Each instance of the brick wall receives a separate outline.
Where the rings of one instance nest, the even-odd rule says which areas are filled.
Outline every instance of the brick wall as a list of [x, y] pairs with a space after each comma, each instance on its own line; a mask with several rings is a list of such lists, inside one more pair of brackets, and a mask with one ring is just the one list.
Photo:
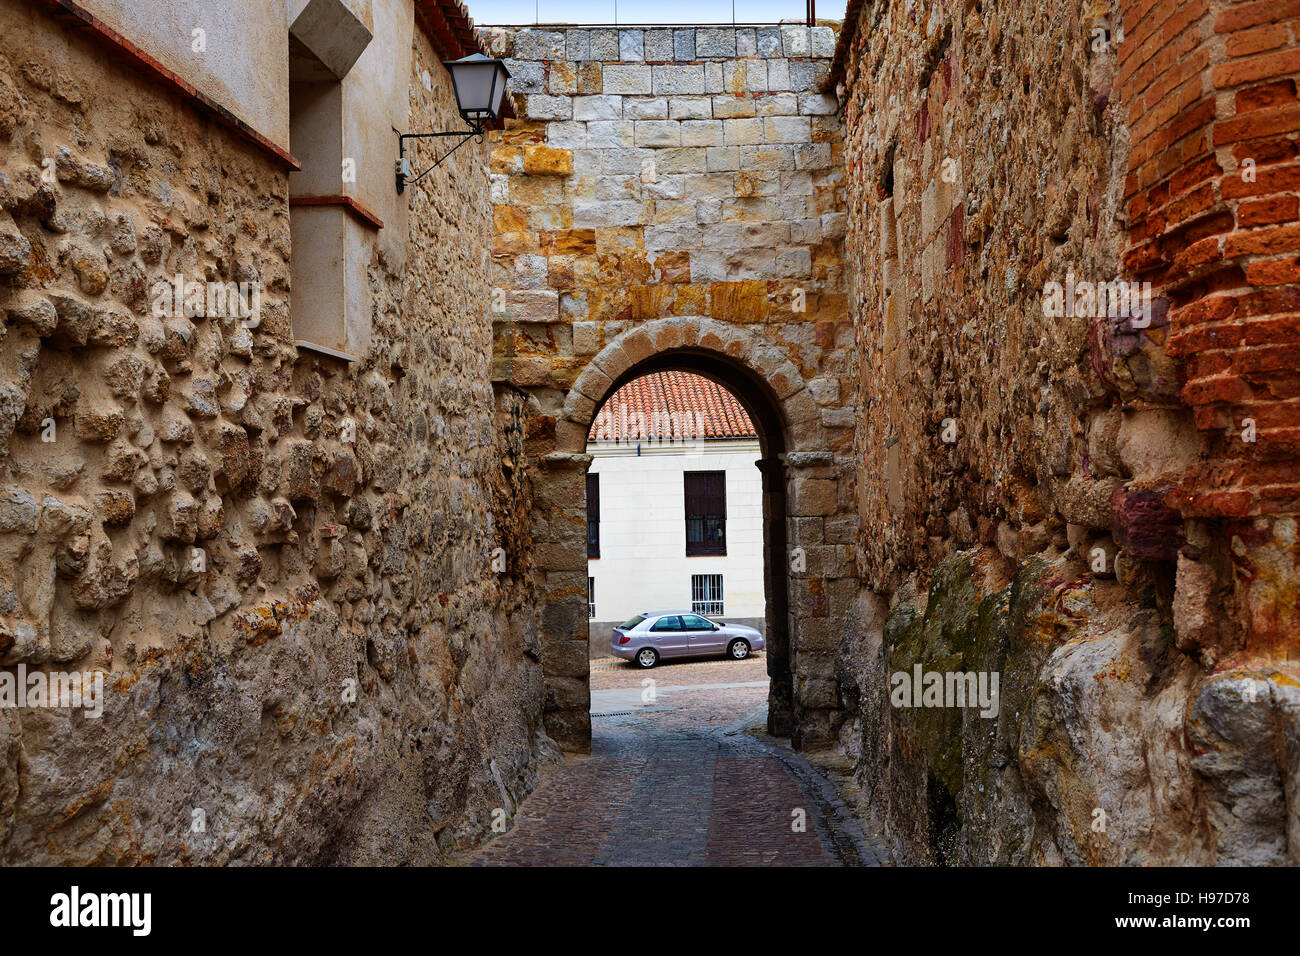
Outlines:
[[[1132, 145], [1125, 187], [1130, 242], [1123, 261], [1132, 274], [1152, 281], [1169, 315], [1167, 354], [1180, 362], [1181, 400], [1192, 409], [1201, 438], [1201, 456], [1168, 499], [1186, 518], [1208, 520], [1211, 537], [1259, 544], [1261, 553], [1287, 549], [1300, 499], [1300, 208], [1300, 5], [1292, 0], [1162, 3], [1143, 1], [1125, 5], [1126, 35], [1119, 51], [1118, 92], [1129, 105]], [[1254, 549], [1239, 549], [1232, 561], [1237, 623], [1248, 646], [1295, 642], [1300, 630], [1293, 571], [1280, 579], [1255, 564]]]
[[[853, 4], [832, 71], [844, 109], [849, 218], [844, 254], [857, 341], [861, 599], [841, 651], [842, 682], [861, 731], [859, 778], [901, 857], [961, 862], [1294, 862], [1297, 816], [1284, 795], [1294, 773], [1297, 616], [1296, 479], [1297, 325], [1296, 3], [1155, 2], [1032, 4], [986, 0], [952, 5]], [[929, 670], [997, 670], [1004, 682], [996, 722], [950, 708], [918, 711], [891, 698], [892, 677], [918, 664]], [[1047, 310], [1047, 284], [1116, 279], [1150, 281], [1153, 299], [1137, 314]], [[1242, 418], [1255, 418], [1256, 442], [1242, 442]]]

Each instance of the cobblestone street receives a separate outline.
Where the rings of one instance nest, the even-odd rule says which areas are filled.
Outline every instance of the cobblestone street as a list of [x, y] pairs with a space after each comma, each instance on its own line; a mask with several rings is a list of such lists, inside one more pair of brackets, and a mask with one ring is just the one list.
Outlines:
[[768, 680], [765, 660], [760, 655], [743, 662], [708, 660], [664, 664], [646, 673], [621, 662], [595, 661], [592, 665], [592, 755], [571, 757], [544, 772], [541, 785], [523, 804], [509, 831], [493, 840], [470, 861], [475, 865], [604, 865], [627, 866], [769, 865], [800, 866], [879, 865], [878, 854], [850, 817], [827, 780], [800, 755], [764, 734]]

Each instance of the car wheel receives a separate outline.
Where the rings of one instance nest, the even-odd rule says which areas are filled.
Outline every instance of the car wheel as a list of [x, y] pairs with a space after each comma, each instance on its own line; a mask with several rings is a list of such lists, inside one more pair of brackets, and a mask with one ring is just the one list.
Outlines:
[[643, 669], [649, 669], [654, 667], [658, 661], [659, 657], [658, 653], [654, 649], [646, 647], [637, 652], [635, 659], [637, 666]]
[[728, 644], [728, 656], [736, 660], [743, 660], [750, 654], [750, 645], [745, 639], [738, 639]]

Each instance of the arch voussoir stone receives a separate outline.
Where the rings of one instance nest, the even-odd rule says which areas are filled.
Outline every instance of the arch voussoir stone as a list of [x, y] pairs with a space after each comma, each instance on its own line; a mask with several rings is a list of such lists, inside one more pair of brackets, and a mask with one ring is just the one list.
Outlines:
[[595, 364], [589, 364], [575, 383], [574, 388], [599, 405], [609, 391], [612, 384], [612, 378], [601, 368]]
[[[701, 317], [686, 316], [652, 320], [622, 334], [610, 342], [586, 364], [566, 397], [563, 412], [564, 419], [587, 427], [615, 382], [642, 362], [656, 355], [684, 348], [716, 353], [743, 367], [756, 377], [766, 382], [777, 399], [786, 426], [820, 424], [819, 413], [798, 367], [775, 346], [765, 341], [747, 326]], [[586, 432], [582, 431], [583, 447], [578, 444], [576, 430], [569, 429], [567, 443], [561, 450], [578, 453], [584, 449]], [[800, 395], [801, 399], [788, 409], [786, 403]], [[821, 442], [819, 426], [814, 441]]]

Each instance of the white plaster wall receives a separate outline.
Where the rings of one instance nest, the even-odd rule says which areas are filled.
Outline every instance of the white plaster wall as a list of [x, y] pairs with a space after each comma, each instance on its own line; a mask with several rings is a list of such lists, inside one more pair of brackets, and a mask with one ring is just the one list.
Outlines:
[[[278, 146], [289, 150], [288, 37], [285, 0], [80, 0], [83, 6], [143, 51], [233, 113]], [[206, 51], [192, 50], [194, 29], [205, 31]]]
[[[709, 442], [702, 455], [698, 444], [666, 449], [644, 444], [638, 458], [635, 446], [589, 443], [587, 452], [595, 458], [589, 470], [600, 475], [601, 558], [588, 560], [588, 574], [596, 580], [596, 622], [621, 621], [646, 610], [690, 609], [692, 575], [721, 573], [724, 577], [724, 619], [764, 617], [761, 473], [754, 464], [762, 455], [757, 441]], [[685, 557], [684, 471], [725, 470], [727, 474], [727, 555], [719, 557]]]
[[[385, 223], [377, 238], [394, 268], [400, 269], [405, 263], [407, 227], [406, 219], [407, 197], [396, 194], [394, 164], [398, 156], [398, 135], [393, 128], [408, 132], [425, 132], [429, 129], [412, 130], [409, 123], [409, 89], [419, 81], [412, 66], [412, 46], [415, 27], [413, 0], [374, 0], [371, 9], [374, 36], [342, 82], [343, 102], [342, 156], [355, 159], [356, 183], [336, 184], [334, 191], [348, 194], [367, 206]], [[440, 63], [426, 67], [436, 72], [431, 80], [450, 82]], [[426, 182], [410, 188], [430, 188]]]

